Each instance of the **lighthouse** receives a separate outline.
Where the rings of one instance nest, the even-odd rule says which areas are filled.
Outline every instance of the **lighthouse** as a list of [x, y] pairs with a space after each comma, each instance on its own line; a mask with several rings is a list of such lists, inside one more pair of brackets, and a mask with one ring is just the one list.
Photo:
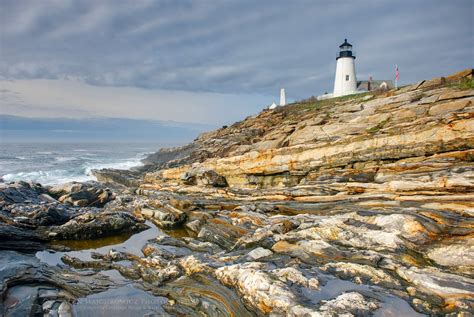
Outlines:
[[336, 97], [355, 93], [357, 90], [357, 80], [355, 70], [355, 56], [352, 51], [352, 45], [347, 42], [347, 39], [345, 39], [343, 44], [339, 45], [340, 51], [337, 58], [335, 79], [333, 97]]

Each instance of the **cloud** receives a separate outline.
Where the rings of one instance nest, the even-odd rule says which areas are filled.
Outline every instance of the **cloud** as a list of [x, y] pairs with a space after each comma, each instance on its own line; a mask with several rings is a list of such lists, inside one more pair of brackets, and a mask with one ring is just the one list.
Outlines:
[[249, 114], [259, 112], [264, 106], [269, 104], [271, 97], [253, 94], [230, 94], [148, 89], [125, 87], [94, 86], [79, 81], [65, 80], [57, 80], [32, 79], [28, 80], [0, 81], [0, 86], [4, 88], [0, 92], [0, 114], [56, 118], [60, 117], [79, 118], [113, 117], [118, 118], [161, 120], [219, 125], [227, 124], [244, 118]]
[[282, 86], [286, 87], [288, 95], [297, 99], [331, 90], [337, 49], [343, 39], [347, 36], [357, 52], [356, 67], [360, 77], [392, 78], [394, 63], [400, 66], [402, 84], [454, 72], [472, 66], [474, 36], [473, 31], [473, 2], [469, 0], [434, 1], [306, 1], [253, 1], [249, 0], [216, 2], [193, 0], [171, 1], [115, 1], [3, 0], [0, 5], [2, 29], [2, 60], [0, 64], [0, 77], [6, 79], [65, 79], [74, 78], [90, 85], [120, 87], [135, 87], [153, 90], [162, 90], [251, 95], [257, 94], [272, 95]]

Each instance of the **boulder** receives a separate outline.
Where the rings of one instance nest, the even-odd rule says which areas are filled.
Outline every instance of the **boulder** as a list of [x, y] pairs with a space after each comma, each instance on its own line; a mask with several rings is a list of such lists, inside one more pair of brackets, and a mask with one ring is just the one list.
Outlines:
[[0, 183], [0, 204], [7, 204], [30, 203], [34, 203], [38, 204], [43, 200], [39, 196], [45, 193], [46, 189], [41, 186], [42, 185], [20, 181], [8, 184]]
[[319, 289], [319, 280], [315, 277], [311, 277], [309, 278], [304, 276], [302, 272], [297, 269], [293, 267], [286, 267], [288, 268], [275, 269], [270, 272], [277, 277], [280, 281], [284, 282], [288, 282], [292, 285], [294, 284], [299, 285], [303, 287], [315, 290]]
[[463, 109], [471, 104], [471, 100], [458, 100], [454, 101], [445, 103], [437, 104], [433, 106], [429, 109], [429, 114], [433, 116], [442, 115], [453, 112], [458, 111]]
[[338, 296], [334, 299], [323, 302], [325, 303], [318, 309], [326, 315], [332, 316], [336, 316], [344, 314], [350, 314], [353, 316], [367, 316], [380, 307], [380, 303], [375, 299], [366, 298], [361, 294], [357, 292], [348, 292]]
[[227, 187], [228, 185], [225, 177], [220, 175], [213, 170], [209, 169], [195, 168], [191, 168], [184, 174], [183, 174], [181, 178], [184, 183], [188, 185], [210, 186], [215, 187]]
[[138, 171], [128, 170], [107, 169], [103, 169], [99, 170], [94, 169], [90, 172], [97, 178], [95, 179], [100, 182], [105, 184], [116, 185], [134, 188], [140, 186], [142, 173]]
[[230, 250], [234, 246], [238, 239], [248, 233], [248, 229], [241, 226], [235, 225], [228, 219], [223, 217], [219, 217], [208, 220], [206, 224], [202, 226], [200, 232], [199, 230], [198, 239], [214, 243], [222, 247], [222, 248]]
[[73, 182], [51, 187], [49, 190], [50, 196], [57, 197], [59, 202], [81, 207], [91, 206], [92, 207], [102, 207], [116, 196], [107, 188], [105, 186], [95, 182], [90, 182], [82, 183]]
[[46, 238], [58, 240], [74, 240], [91, 239], [127, 233], [139, 232], [148, 229], [149, 227], [128, 213], [122, 212], [107, 212], [101, 213], [87, 212], [70, 220], [62, 225], [40, 228], [38, 229], [42, 236]]
[[220, 282], [226, 286], [236, 289], [246, 303], [263, 314], [269, 314], [294, 315], [293, 311], [302, 309], [306, 313], [315, 313], [315, 310], [304, 307], [299, 303], [299, 298], [283, 282], [273, 279], [269, 274], [265, 272], [266, 264], [257, 262], [247, 262], [249, 263], [232, 265], [219, 268], [215, 271], [215, 276]]
[[153, 221], [154, 223], [163, 228], [168, 229], [173, 228], [182, 224], [186, 221], [187, 217], [186, 213], [168, 204], [163, 205], [165, 206], [152, 208], [150, 207], [142, 207], [139, 209], [142, 216]]
[[273, 253], [273, 252], [267, 249], [260, 247], [258, 247], [248, 253], [247, 255], [250, 259], [255, 260], [272, 255]]

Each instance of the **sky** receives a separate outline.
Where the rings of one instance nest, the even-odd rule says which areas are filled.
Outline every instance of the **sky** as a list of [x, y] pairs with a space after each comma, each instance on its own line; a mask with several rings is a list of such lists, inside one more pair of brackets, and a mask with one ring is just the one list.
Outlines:
[[354, 47], [358, 79], [393, 79], [395, 64], [399, 65], [401, 85], [459, 71], [473, 66], [474, 18], [474, 0], [439, 1], [435, 0], [372, 1], [310, 0], [237, 0], [233, 1], [193, 0], [109, 0], [0, 0], [0, 114], [36, 117], [63, 117], [74, 118], [105, 117], [168, 120], [218, 125], [231, 123], [256, 113], [278, 99], [280, 87], [285, 87], [288, 100], [297, 100], [332, 91], [338, 47], [346, 37]]

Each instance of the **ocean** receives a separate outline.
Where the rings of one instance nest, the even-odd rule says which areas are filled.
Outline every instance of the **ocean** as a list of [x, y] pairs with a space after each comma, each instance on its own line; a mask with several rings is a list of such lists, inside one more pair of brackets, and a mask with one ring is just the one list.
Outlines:
[[30, 143], [10, 143], [0, 142], [0, 176], [4, 183], [19, 180], [39, 182], [44, 185], [52, 185], [75, 181], [86, 181], [95, 179], [91, 174], [91, 170], [105, 168], [127, 169], [142, 165], [141, 159], [163, 147], [174, 146], [178, 144], [134, 143]]

